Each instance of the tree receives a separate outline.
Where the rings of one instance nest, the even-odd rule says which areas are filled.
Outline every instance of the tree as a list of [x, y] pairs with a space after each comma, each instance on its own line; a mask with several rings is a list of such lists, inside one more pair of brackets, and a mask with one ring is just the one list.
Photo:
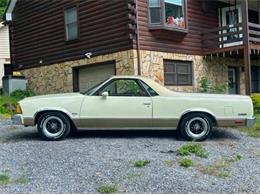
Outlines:
[[0, 0], [0, 21], [4, 13], [5, 9], [7, 5], [8, 0]]

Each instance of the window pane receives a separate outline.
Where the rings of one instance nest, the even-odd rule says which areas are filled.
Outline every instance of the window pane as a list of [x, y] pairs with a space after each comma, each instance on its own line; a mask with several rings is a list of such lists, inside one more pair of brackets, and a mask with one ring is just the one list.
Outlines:
[[65, 10], [65, 15], [66, 31], [66, 37], [68, 41], [77, 39], [78, 37], [78, 24], [77, 19], [78, 21], [77, 16], [77, 8], [75, 7], [71, 8], [69, 8]]
[[180, 73], [190, 73], [190, 68], [189, 64], [179, 63], [181, 64], [178, 64], [177, 68], [177, 72]]
[[178, 84], [181, 85], [186, 85], [191, 84], [191, 75], [186, 74], [182, 75], [184, 74], [178, 74], [177, 81]]
[[151, 96], [158, 96], [158, 95], [152, 88], [142, 81], [141, 82], [142, 84], [145, 89], [149, 92]]
[[160, 7], [160, 0], [149, 0], [149, 7]]
[[175, 64], [165, 64], [164, 69], [165, 72], [167, 73], [171, 73], [175, 72]]
[[73, 23], [77, 21], [77, 10], [75, 6], [74, 8], [70, 8], [65, 11], [66, 24], [68, 24]]
[[177, 84], [176, 81], [176, 75], [174, 74], [165, 74], [165, 84], [168, 85], [176, 85]]
[[78, 38], [78, 27], [77, 23], [71, 23], [73, 24], [68, 24], [67, 27], [67, 40], [73, 40]]
[[166, 24], [172, 27], [183, 28], [185, 28], [184, 8], [184, 5], [183, 0], [165, 0], [165, 16]]
[[160, 24], [161, 22], [161, 9], [159, 8], [150, 8], [150, 23], [153, 24]]
[[99, 94], [100, 96], [103, 92], [107, 91], [109, 94], [109, 96], [145, 96], [147, 95], [145, 91], [133, 80], [117, 80], [115, 81], [114, 81], [102, 90]]

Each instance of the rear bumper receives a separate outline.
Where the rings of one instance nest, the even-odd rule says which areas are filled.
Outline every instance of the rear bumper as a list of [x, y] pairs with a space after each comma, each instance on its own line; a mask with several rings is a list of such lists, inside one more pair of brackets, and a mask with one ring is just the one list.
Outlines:
[[23, 125], [24, 123], [23, 116], [20, 114], [15, 114], [17, 115], [13, 115], [11, 119], [12, 120], [12, 124], [17, 125]]
[[246, 125], [247, 127], [251, 127], [255, 124], [256, 120], [256, 118], [254, 117], [250, 118], [247, 118], [246, 121]]

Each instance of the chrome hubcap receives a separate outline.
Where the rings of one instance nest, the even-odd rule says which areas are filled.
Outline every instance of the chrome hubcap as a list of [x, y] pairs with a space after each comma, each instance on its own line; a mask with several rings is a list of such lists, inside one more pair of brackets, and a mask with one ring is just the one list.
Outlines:
[[42, 126], [43, 128], [43, 130], [46, 136], [51, 137], [56, 137], [62, 134], [64, 130], [64, 125], [62, 120], [58, 117], [54, 116], [51, 116], [49, 117], [44, 121]]
[[187, 134], [194, 138], [199, 138], [205, 135], [208, 131], [208, 123], [205, 119], [198, 117], [196, 117], [192, 119], [186, 124], [186, 130]]

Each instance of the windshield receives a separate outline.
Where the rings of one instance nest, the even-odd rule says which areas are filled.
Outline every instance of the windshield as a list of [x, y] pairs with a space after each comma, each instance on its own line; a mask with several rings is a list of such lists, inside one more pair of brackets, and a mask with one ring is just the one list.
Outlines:
[[101, 85], [106, 82], [109, 78], [108, 78], [103, 81], [95, 85], [86, 91], [81, 94], [87, 95], [90, 95], [98, 89], [100, 85]]

